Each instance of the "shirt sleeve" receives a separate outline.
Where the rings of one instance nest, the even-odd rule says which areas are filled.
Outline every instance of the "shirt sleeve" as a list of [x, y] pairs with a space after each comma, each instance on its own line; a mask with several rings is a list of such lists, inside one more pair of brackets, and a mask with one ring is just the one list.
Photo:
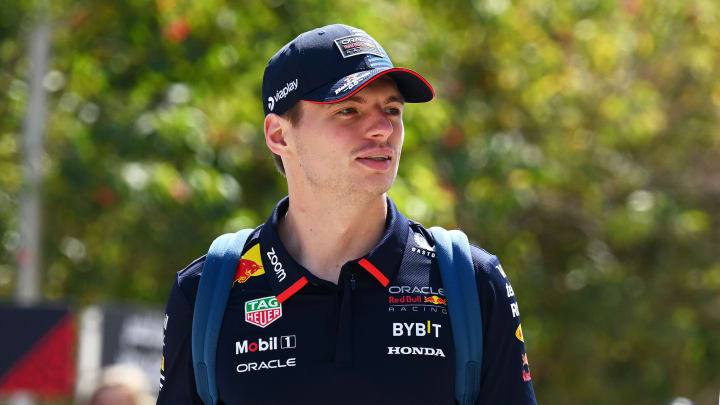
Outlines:
[[[194, 303], [188, 300], [181, 287], [182, 280], [180, 273], [174, 284], [168, 302], [164, 322], [163, 354], [161, 367], [160, 390], [157, 401], [157, 405], [184, 405], [188, 404], [197, 405], [204, 405], [197, 393], [192, 362], [191, 345], [191, 338], [192, 320]], [[194, 281], [185, 279], [184, 282], [190, 282]]]
[[537, 404], [531, 379], [528, 357], [525, 348], [520, 319], [520, 313], [516, 295], [501, 265], [496, 257], [473, 245], [472, 253], [482, 310], [484, 338], [483, 347], [483, 358], [480, 396], [478, 404], [501, 404], [524, 405]]

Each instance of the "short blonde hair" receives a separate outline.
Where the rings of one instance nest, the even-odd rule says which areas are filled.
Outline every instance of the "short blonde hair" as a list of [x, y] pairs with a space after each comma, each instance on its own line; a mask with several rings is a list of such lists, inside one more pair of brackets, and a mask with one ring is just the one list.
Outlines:
[[87, 405], [103, 405], [102, 394], [110, 390], [118, 389], [124, 391], [130, 402], [128, 405], [151, 405], [155, 403], [155, 399], [149, 394], [148, 380], [147, 375], [140, 369], [134, 365], [126, 364], [119, 364], [108, 367], [102, 371], [95, 386], [86, 402]]

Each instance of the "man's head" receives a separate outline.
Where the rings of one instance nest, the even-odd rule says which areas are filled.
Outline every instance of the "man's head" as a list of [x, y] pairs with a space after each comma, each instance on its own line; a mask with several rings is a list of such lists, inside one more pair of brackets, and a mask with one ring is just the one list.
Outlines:
[[[435, 96], [432, 88], [422, 76], [408, 69], [395, 68], [383, 48], [364, 31], [349, 26], [336, 24], [305, 32], [283, 47], [267, 64], [263, 81], [263, 92], [266, 140], [275, 157], [278, 167], [289, 179], [304, 177], [306, 182], [329, 187], [336, 183], [364, 182], [363, 176], [372, 178], [378, 185], [388, 183], [384, 177], [392, 174], [388, 188], [395, 176], [403, 137], [401, 112], [404, 102], [427, 102]], [[391, 167], [385, 169], [381, 157], [367, 158], [357, 152], [373, 150], [379, 152], [383, 150], [394, 155], [387, 157]], [[322, 150], [335, 155], [319, 156]]]

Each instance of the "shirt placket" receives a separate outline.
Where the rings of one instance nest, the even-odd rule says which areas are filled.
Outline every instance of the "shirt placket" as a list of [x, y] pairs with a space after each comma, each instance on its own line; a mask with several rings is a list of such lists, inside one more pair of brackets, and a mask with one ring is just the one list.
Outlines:
[[341, 270], [339, 285], [339, 314], [336, 341], [336, 345], [335, 362], [337, 367], [348, 367], [352, 366], [353, 360], [353, 320], [352, 297], [355, 287], [355, 273], [354, 269], [350, 268], [351, 264], [345, 264]]

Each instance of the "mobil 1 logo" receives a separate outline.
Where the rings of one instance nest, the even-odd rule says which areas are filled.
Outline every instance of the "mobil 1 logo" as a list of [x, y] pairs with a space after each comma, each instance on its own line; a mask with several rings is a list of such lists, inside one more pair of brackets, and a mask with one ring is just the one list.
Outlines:
[[[296, 348], [296, 335], [285, 335], [280, 337], [272, 336], [264, 339], [236, 341], [235, 345], [236, 355], [258, 352], [268, 352], [277, 350], [290, 349]], [[297, 360], [294, 356], [289, 358], [276, 358], [268, 360], [267, 357], [261, 361], [255, 361], [237, 364], [236, 371], [239, 373], [244, 373], [253, 372], [291, 367], [297, 366]], [[283, 357], [279, 353], [277, 357]]]
[[242, 341], [235, 341], [235, 349], [236, 355], [258, 352], [272, 351], [280, 349], [292, 349], [296, 348], [296, 335], [286, 335], [281, 337], [273, 336], [269, 337], [266, 339], [260, 338], [256, 340], [250, 340], [246, 339]]

